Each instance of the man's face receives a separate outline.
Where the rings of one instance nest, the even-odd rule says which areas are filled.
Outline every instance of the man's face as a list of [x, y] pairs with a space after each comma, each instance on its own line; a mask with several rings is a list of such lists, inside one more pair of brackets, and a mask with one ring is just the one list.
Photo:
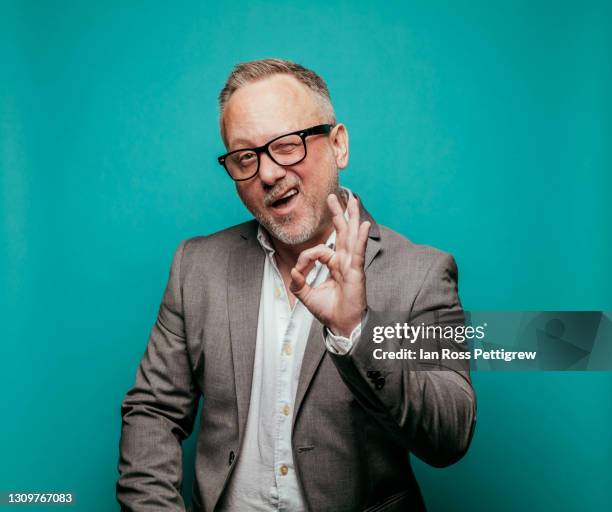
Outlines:
[[[338, 192], [338, 169], [346, 166], [348, 162], [348, 137], [344, 125], [339, 125], [328, 135], [324, 134], [306, 137], [307, 155], [303, 161], [291, 166], [281, 166], [272, 161], [267, 154], [260, 154], [259, 174], [248, 180], [236, 183], [237, 192], [245, 205], [274, 238], [288, 245], [299, 245], [323, 234], [332, 223], [325, 200], [329, 194]], [[223, 122], [228, 151], [243, 148], [258, 147], [278, 136], [328, 122], [321, 106], [313, 92], [289, 75], [275, 75], [269, 78], [243, 86], [231, 96], [224, 111]]]

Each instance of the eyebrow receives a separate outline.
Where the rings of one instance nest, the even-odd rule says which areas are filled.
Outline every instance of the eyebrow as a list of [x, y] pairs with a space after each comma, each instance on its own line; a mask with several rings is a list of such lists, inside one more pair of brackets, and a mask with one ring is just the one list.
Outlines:
[[[234, 143], [230, 146], [234, 149], [229, 149], [229, 146], [227, 151], [235, 151], [239, 149], [249, 149], [259, 147], [262, 145], [258, 145], [246, 139], [239, 138], [232, 142]], [[294, 133], [292, 132], [283, 132], [281, 131], [270, 137], [265, 140], [264, 144], [287, 133]]]
[[243, 148], [239, 146], [244, 146], [244, 150], [245, 149], [256, 147], [255, 144], [254, 144], [249, 141], [245, 139], [238, 139], [234, 141], [233, 142], [232, 146], [237, 146], [236, 149], [243, 149]]

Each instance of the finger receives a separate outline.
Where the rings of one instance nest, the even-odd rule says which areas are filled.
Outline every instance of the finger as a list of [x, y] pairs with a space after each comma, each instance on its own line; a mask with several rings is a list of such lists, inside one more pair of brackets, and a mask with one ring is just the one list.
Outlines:
[[358, 237], [353, 256], [351, 260], [351, 267], [358, 269], [362, 269], [365, 261], [365, 253], [367, 245], [368, 237], [371, 224], [369, 221], [364, 221], [359, 227]]
[[310, 300], [309, 301], [310, 294], [312, 290], [311, 286], [307, 284], [305, 276], [297, 270], [293, 268], [290, 273], [291, 277], [290, 290], [292, 294], [308, 308]]
[[311, 289], [306, 280], [308, 274], [315, 263], [318, 260], [327, 265], [331, 262], [335, 254], [333, 250], [322, 244], [302, 252], [299, 257], [295, 267], [290, 272], [291, 277], [290, 290], [296, 297], [306, 304], [305, 297], [310, 293]]
[[348, 221], [347, 251], [351, 254], [353, 254], [356, 243], [357, 243], [359, 227], [359, 210], [357, 200], [354, 195], [349, 198], [347, 207], [349, 220]]
[[327, 204], [333, 215], [343, 215], [343, 209], [341, 204], [336, 194], [332, 193], [328, 195], [327, 200]]
[[333, 216], [332, 219], [336, 232], [336, 239], [335, 246], [338, 251], [346, 249], [346, 240], [348, 227], [341, 204], [335, 194], [330, 194], [327, 199], [328, 206]]
[[310, 290], [310, 286], [306, 282], [305, 276], [294, 267], [290, 270], [291, 281], [289, 286], [290, 290], [294, 295], [300, 299], [304, 296], [308, 294]]
[[317, 260], [326, 265], [331, 261], [334, 255], [334, 251], [330, 248], [322, 244], [321, 244], [310, 249], [303, 251], [299, 256], [294, 268], [303, 275], [307, 275]]

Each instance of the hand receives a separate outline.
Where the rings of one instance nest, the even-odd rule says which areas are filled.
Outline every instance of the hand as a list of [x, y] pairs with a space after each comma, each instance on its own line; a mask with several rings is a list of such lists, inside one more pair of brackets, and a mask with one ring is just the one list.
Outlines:
[[[344, 217], [344, 212], [336, 195], [330, 194], [327, 199], [328, 206], [333, 215], [333, 221], [336, 231], [336, 247], [335, 251], [322, 244], [306, 250], [301, 253], [291, 273], [290, 290], [322, 324], [326, 326], [336, 335], [349, 337], [354, 328], [358, 325], [367, 306], [366, 297], [366, 284], [364, 268], [365, 252], [371, 223], [367, 221], [360, 224], [358, 203], [354, 196], [348, 200], [348, 223]], [[313, 289], [306, 282], [306, 277], [317, 260], [328, 267], [330, 274], [328, 280]]]

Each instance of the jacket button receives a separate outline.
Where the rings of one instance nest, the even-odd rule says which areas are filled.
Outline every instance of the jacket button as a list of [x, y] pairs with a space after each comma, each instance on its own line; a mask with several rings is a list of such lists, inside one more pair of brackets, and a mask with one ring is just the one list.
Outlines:
[[385, 378], [382, 376], [380, 371], [376, 370], [369, 370], [366, 374], [368, 378], [374, 386], [376, 390], [380, 390], [384, 387], [385, 383]]
[[235, 456], [234, 451], [230, 451], [229, 456], [229, 460], [228, 458], [229, 465], [232, 465], [233, 461], [234, 463]]

